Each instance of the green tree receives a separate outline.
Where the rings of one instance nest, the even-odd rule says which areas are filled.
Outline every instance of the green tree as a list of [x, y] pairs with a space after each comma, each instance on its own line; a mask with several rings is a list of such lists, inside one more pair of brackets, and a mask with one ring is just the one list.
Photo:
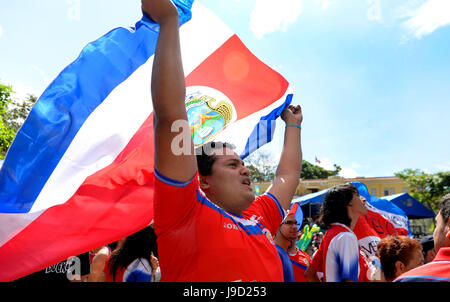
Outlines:
[[335, 170], [327, 170], [319, 166], [314, 165], [305, 160], [303, 160], [302, 165], [302, 169], [300, 177], [303, 179], [326, 179], [330, 176], [335, 176], [341, 171], [341, 167], [335, 164], [334, 165]]
[[275, 175], [276, 167], [271, 156], [268, 152], [257, 151], [248, 156], [244, 161], [246, 166], [250, 171], [250, 177], [252, 182], [272, 181]]
[[[269, 152], [264, 152], [256, 151], [244, 160], [245, 163], [250, 172], [251, 181], [253, 182], [272, 181], [275, 175], [277, 165], [274, 161]], [[335, 176], [341, 171], [341, 167], [335, 164], [334, 166], [335, 170], [327, 170], [319, 166], [314, 165], [303, 159], [302, 164], [302, 170], [299, 178], [306, 179], [325, 179], [331, 176]]]
[[6, 118], [5, 119], [8, 109], [8, 108], [12, 101], [11, 99], [11, 95], [13, 92], [11, 86], [7, 86], [0, 83], [0, 159], [4, 159], [6, 153], [14, 137], [14, 133], [7, 123]]
[[37, 98], [32, 95], [28, 95], [26, 99], [22, 101], [14, 100], [13, 97], [14, 92], [12, 86], [8, 86], [0, 83], [0, 159], [4, 159], [8, 149], [12, 142], [17, 132], [20, 128], [28, 115]]
[[410, 194], [416, 199], [428, 207], [436, 212], [438, 211], [438, 205], [441, 198], [446, 194], [450, 192], [450, 171], [440, 172], [433, 174], [428, 174], [418, 169], [406, 169], [394, 174], [407, 183]]

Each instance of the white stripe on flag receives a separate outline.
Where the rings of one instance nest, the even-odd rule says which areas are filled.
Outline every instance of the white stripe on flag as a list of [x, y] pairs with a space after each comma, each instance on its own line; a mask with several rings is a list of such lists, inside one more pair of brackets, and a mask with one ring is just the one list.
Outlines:
[[224, 22], [204, 7], [194, 1], [192, 9], [192, 19], [181, 27], [180, 28], [180, 40], [183, 64], [183, 67], [186, 77], [209, 56], [230, 38], [234, 33]]
[[125, 147], [150, 114], [152, 109], [150, 90], [150, 80], [152, 64], [152, 59], [148, 59], [147, 63], [138, 68], [130, 77], [115, 88], [110, 94], [93, 112], [83, 124], [37, 198], [30, 211], [35, 212], [66, 202], [78, 189], [87, 177], [111, 164]]
[[407, 218], [399, 214], [397, 214], [385, 211], [375, 207], [368, 202], [366, 202], [366, 207], [367, 205], [368, 209], [381, 215], [392, 223], [396, 229], [402, 228], [408, 230], [408, 225]]
[[[78, 189], [87, 177], [110, 165], [125, 147], [139, 128], [148, 117], [152, 111], [150, 83], [153, 60], [153, 55], [146, 63], [139, 68], [126, 80], [116, 87], [106, 99], [95, 110], [84, 123], [37, 198], [30, 212], [37, 212], [66, 202]], [[200, 5], [194, 5], [193, 10], [194, 18], [181, 27], [183, 63], [186, 75], [194, 69], [227, 40], [233, 34], [227, 26], [218, 18]]]
[[[19, 214], [0, 214], [0, 225], [7, 226], [0, 231], [0, 247], [5, 243], [19, 233], [50, 207], [62, 204], [69, 200], [87, 177], [111, 164], [118, 155], [128, 143], [135, 133], [152, 111], [150, 83], [153, 56], [147, 62], [139, 68], [125, 81], [116, 87], [88, 118], [79, 131], [37, 198], [29, 213]], [[192, 10], [194, 17], [180, 28], [180, 36], [184, 70], [186, 76], [191, 72], [235, 33], [221, 20], [200, 4], [194, 3]]]
[[10, 214], [0, 213], [0, 247], [2, 246], [20, 232], [27, 226], [41, 215], [44, 211], [32, 213], [18, 213]]

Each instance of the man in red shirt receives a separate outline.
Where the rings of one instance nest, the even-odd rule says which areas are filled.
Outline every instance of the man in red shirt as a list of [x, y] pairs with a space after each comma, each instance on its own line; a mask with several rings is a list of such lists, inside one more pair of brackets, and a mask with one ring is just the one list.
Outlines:
[[[239, 156], [226, 144], [209, 144], [199, 152], [195, 152], [190, 131], [172, 132], [172, 125], [176, 122], [183, 124], [185, 129], [190, 129], [185, 108], [185, 80], [181, 59], [177, 8], [168, 0], [142, 0], [143, 11], [161, 26], [153, 63], [152, 82], [152, 98], [154, 111], [155, 157], [154, 225], [158, 238], [158, 246], [162, 281], [283, 281], [281, 262], [274, 244], [272, 238], [284, 217], [284, 211], [288, 208], [299, 181], [302, 158], [300, 139], [302, 116], [300, 106], [291, 106], [283, 111], [282, 118], [286, 124], [283, 150], [273, 183], [266, 193], [256, 199], [250, 184], [249, 171]], [[172, 149], [173, 139], [190, 142], [190, 151], [176, 156]]]
[[[295, 214], [296, 213], [291, 210], [280, 226], [274, 238], [275, 242], [279, 248], [283, 249], [289, 258], [288, 264], [292, 267], [293, 281], [298, 282], [308, 282], [304, 276], [305, 271], [309, 265], [311, 261], [309, 255], [299, 249], [296, 244], [296, 240], [298, 239], [298, 230], [302, 222], [297, 221]], [[288, 273], [289, 275], [289, 270], [285, 269], [285, 280]]]
[[305, 252], [299, 249], [295, 243], [295, 240], [289, 249], [288, 248], [288, 253], [293, 267], [295, 282], [308, 282], [304, 275], [312, 260], [310, 256]]
[[439, 207], [440, 211], [436, 217], [436, 226], [433, 235], [434, 243], [437, 253], [435, 257], [432, 261], [407, 272], [398, 277], [394, 282], [450, 282], [450, 206], [450, 193], [445, 195], [440, 202]]

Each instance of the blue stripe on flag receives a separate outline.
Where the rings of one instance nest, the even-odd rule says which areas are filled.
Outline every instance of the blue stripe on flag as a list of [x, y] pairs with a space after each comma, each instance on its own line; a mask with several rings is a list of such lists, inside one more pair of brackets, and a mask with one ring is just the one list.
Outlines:
[[369, 194], [366, 185], [362, 183], [358, 182], [348, 182], [351, 184], [355, 186], [358, 190], [360, 194], [368, 200], [370, 204], [381, 210], [391, 213], [397, 214], [402, 216], [406, 218], [406, 215], [403, 210], [398, 207], [393, 203], [388, 201], [385, 199], [374, 196]]
[[276, 119], [280, 116], [283, 110], [291, 104], [292, 100], [293, 94], [289, 94], [286, 98], [285, 102], [281, 105], [273, 110], [267, 115], [260, 118], [260, 120], [257, 124], [252, 132], [248, 138], [245, 148], [242, 154], [240, 155], [241, 159], [245, 158], [257, 149], [262, 146], [271, 141], [273, 134], [275, 130], [275, 123]]
[[[77, 59], [63, 70], [44, 92], [33, 108], [10, 148], [0, 173], [0, 213], [25, 213], [29, 211], [41, 191], [84, 122], [89, 116], [119, 84], [125, 80], [154, 54], [158, 35], [154, 30], [155, 26], [149, 18], [145, 16], [136, 25], [135, 29], [117, 28], [112, 30], [102, 37], [86, 46]], [[179, 7], [180, 25], [190, 19], [190, 10], [193, 0], [185, 1], [174, 1]]]

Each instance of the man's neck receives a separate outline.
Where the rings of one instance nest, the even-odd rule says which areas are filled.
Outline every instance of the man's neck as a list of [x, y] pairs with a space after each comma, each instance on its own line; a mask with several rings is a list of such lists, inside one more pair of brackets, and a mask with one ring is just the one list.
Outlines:
[[291, 243], [282, 233], [281, 231], [278, 231], [274, 239], [275, 243], [281, 247], [286, 251], [287, 251]]
[[350, 229], [353, 231], [356, 225], [358, 219], [354, 220], [353, 218], [350, 225]]
[[361, 215], [357, 215], [352, 214], [348, 215], [350, 216], [351, 222], [349, 228], [353, 231], [360, 216]]
[[223, 210], [233, 215], [238, 217], [242, 217], [242, 213], [246, 210], [241, 208], [235, 207], [231, 207], [227, 202], [220, 198], [210, 192], [204, 192], [208, 200]]

